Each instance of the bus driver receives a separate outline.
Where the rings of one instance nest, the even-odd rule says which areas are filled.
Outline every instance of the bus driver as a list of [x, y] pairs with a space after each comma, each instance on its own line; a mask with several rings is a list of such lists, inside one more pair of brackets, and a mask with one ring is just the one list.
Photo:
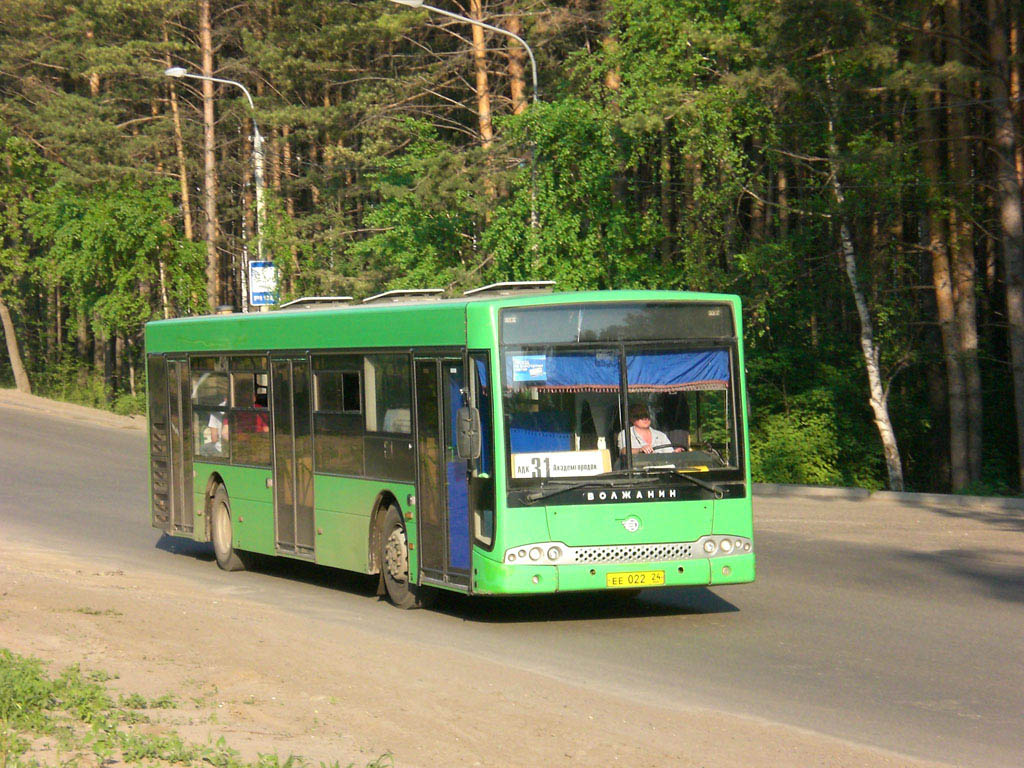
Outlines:
[[[646, 405], [637, 403], [631, 406], [629, 412], [630, 427], [629, 431], [632, 454], [647, 453], [681, 452], [685, 449], [678, 447], [674, 447], [666, 434], [651, 427], [651, 419], [649, 411]], [[625, 453], [625, 441], [626, 431], [622, 430], [617, 437], [617, 442], [620, 453]]]

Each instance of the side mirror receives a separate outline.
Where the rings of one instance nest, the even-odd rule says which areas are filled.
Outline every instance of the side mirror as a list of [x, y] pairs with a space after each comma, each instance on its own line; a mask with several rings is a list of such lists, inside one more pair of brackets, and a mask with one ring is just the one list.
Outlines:
[[481, 424], [479, 411], [474, 407], [465, 406], [458, 409], [456, 422], [457, 430], [457, 454], [460, 459], [473, 460], [479, 458], [481, 451]]

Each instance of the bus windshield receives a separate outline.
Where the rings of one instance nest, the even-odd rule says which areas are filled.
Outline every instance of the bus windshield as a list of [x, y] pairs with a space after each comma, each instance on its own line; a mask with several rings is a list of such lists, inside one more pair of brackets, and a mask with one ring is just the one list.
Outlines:
[[[653, 309], [634, 306], [603, 307], [599, 322], [564, 307], [517, 310], [514, 324], [503, 318], [503, 401], [511, 487], [530, 487], [556, 480], [578, 482], [604, 474], [634, 471], [720, 475], [719, 470], [739, 470], [738, 436], [740, 427], [736, 406], [734, 355], [728, 326], [716, 325], [718, 314], [702, 315], [701, 338], [664, 339], [666, 324], [676, 335], [694, 331], [693, 310], [709, 311], [692, 305], [660, 306]], [[526, 343], [525, 335], [547, 337], [551, 343]], [[564, 338], [575, 331], [577, 338]]]

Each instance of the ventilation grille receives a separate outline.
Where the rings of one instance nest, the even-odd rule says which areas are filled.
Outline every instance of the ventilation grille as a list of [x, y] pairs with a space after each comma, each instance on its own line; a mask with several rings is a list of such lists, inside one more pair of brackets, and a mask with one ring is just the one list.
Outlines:
[[693, 543], [666, 543], [664, 544], [648, 544], [573, 548], [572, 553], [574, 557], [573, 562], [580, 564], [624, 563], [642, 563], [686, 559], [693, 558]]
[[169, 509], [170, 493], [168, 471], [168, 462], [158, 459], [153, 459], [151, 464], [153, 517], [156, 522], [165, 523], [169, 520]]

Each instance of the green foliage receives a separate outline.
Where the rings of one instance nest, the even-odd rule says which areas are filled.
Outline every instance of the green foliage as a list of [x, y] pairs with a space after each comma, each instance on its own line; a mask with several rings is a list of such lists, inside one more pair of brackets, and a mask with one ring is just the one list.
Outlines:
[[162, 184], [140, 189], [127, 182], [102, 185], [87, 192], [58, 185], [33, 208], [30, 224], [37, 239], [50, 244], [48, 259], [54, 269], [49, 279], [59, 279], [71, 288], [77, 311], [94, 318], [96, 326], [106, 331], [131, 337], [139, 333], [141, 326], [154, 315], [149, 298], [138, 289], [140, 284], [152, 285], [161, 279], [160, 264], [164, 265], [164, 278], [170, 285], [170, 293], [188, 306], [188, 296], [198, 293], [201, 284], [194, 277], [201, 272], [202, 253], [194, 243], [185, 248], [176, 237], [170, 223], [174, 214], [168, 188]]
[[145, 393], [140, 392], [135, 394], [125, 393], [117, 394], [110, 403], [110, 410], [117, 414], [126, 416], [137, 415], [145, 415], [147, 406]]
[[41, 663], [38, 659], [20, 657], [5, 649], [0, 649], [0, 721], [9, 728], [26, 729], [34, 729], [42, 727], [46, 722], [45, 712], [54, 702], [53, 686], [46, 676]]
[[407, 151], [398, 157], [386, 160], [381, 170], [372, 175], [372, 187], [382, 200], [367, 215], [365, 219], [373, 234], [347, 248], [350, 257], [378, 274], [382, 282], [390, 288], [440, 286], [456, 283], [467, 268], [479, 261], [477, 240], [487, 206], [479, 188], [481, 180], [468, 155], [452, 153], [448, 144], [440, 140], [437, 131], [422, 121], [407, 120], [402, 126], [410, 142]]
[[805, 411], [792, 411], [788, 413], [772, 414], [760, 420], [751, 433], [751, 465], [754, 481], [814, 485], [840, 485], [844, 479], [839, 464], [838, 436], [835, 424], [824, 414]]
[[[507, 141], [514, 146], [535, 147], [535, 173], [532, 178], [530, 163], [523, 163], [514, 179], [515, 193], [510, 201], [498, 207], [483, 239], [484, 250], [494, 256], [488, 275], [494, 279], [554, 279], [564, 289], [655, 287], [662, 277], [650, 256], [661, 233], [655, 214], [638, 211], [629, 194], [616, 194], [615, 186], [630, 145], [618, 142], [602, 110], [582, 100], [567, 98], [557, 103], [534, 106], [518, 120], [509, 121]], [[532, 229], [529, 222], [535, 181], [538, 228]]]
[[[87, 754], [101, 763], [109, 761], [131, 765], [152, 764], [189, 766], [204, 763], [220, 768], [309, 768], [310, 763], [300, 756], [291, 755], [282, 760], [276, 753], [261, 754], [255, 763], [243, 763], [222, 737], [211, 745], [191, 745], [174, 731], [152, 732], [131, 727], [143, 721], [133, 710], [141, 708], [165, 708], [173, 706], [171, 697], [166, 696], [149, 703], [136, 694], [120, 697], [117, 704], [95, 678], [110, 679], [109, 675], [85, 675], [77, 665], [67, 668], [55, 678], [48, 676], [40, 660], [20, 656], [0, 647], [0, 765], [21, 765], [19, 758], [40, 736], [54, 738], [62, 750]], [[388, 752], [367, 764], [367, 768], [389, 768], [394, 765]]]

